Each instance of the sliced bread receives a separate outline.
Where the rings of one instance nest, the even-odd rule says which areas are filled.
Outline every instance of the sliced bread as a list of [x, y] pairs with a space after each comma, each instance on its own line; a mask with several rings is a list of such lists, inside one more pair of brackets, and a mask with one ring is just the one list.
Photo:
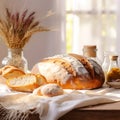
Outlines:
[[44, 78], [39, 76], [39, 79], [36, 75], [32, 74], [26, 74], [24, 75], [23, 75], [9, 79], [6, 80], [6, 84], [9, 85], [7, 86], [14, 90], [24, 92], [32, 92], [33, 90], [41, 85], [45, 84], [46, 83]]

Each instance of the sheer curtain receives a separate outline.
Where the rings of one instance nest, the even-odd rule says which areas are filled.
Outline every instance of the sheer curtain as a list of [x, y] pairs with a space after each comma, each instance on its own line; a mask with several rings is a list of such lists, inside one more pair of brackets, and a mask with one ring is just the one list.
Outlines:
[[[36, 18], [40, 21], [42, 25], [47, 27], [51, 28], [51, 31], [47, 32], [35, 33], [37, 34], [33, 35], [27, 45], [25, 46], [24, 51], [24, 56], [27, 58], [29, 66], [29, 69], [31, 69], [33, 65], [39, 61], [41, 59], [45, 57], [51, 56], [57, 54], [65, 53], [66, 51], [65, 32], [65, 0], [25, 0], [1, 0], [0, 3], [0, 16], [4, 16], [4, 10], [7, 6], [8, 7], [14, 12], [15, 11], [25, 11], [23, 10], [28, 9], [31, 11], [36, 11]], [[7, 56], [7, 49], [1, 41], [0, 50], [1, 50], [0, 61], [4, 58], [3, 57]], [[47, 13], [48, 11], [52, 11], [54, 14], [51, 16], [45, 19], [43, 19]]]
[[[105, 51], [109, 51], [119, 54], [120, 49], [119, 51], [120, 46], [119, 43], [120, 37], [119, 33], [120, 29], [120, 25], [119, 21], [120, 17], [120, 1], [118, 0], [72, 0], [71, 2], [71, 6], [68, 10], [67, 8], [67, 15], [72, 15], [72, 42], [71, 51], [75, 53], [82, 54], [82, 50], [84, 45], [97, 45], [98, 51], [99, 52], [97, 52], [100, 59], [103, 60], [103, 56]], [[69, 0], [68, 0], [69, 4], [70, 4]]]
[[117, 0], [117, 25], [116, 23], [117, 29], [117, 40], [116, 44], [117, 52], [119, 55], [120, 57], [120, 0]]

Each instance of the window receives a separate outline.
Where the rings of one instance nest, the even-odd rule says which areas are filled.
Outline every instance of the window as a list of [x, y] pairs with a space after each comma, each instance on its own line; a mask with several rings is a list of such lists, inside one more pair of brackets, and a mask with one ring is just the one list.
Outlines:
[[98, 54], [101, 59], [103, 58], [103, 55], [104, 51], [111, 51], [116, 52], [117, 46], [116, 48], [117, 40], [117, 5], [119, 0], [66, 0], [66, 30], [67, 48], [67, 52], [73, 52], [77, 53], [82, 54], [82, 51], [83, 45], [92, 44], [96, 44], [98, 49]]

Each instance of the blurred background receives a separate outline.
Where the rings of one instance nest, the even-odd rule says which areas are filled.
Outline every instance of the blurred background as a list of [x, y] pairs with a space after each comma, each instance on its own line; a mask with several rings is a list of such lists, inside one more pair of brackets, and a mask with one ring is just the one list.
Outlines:
[[[97, 54], [101, 61], [103, 60], [105, 50], [106, 51], [110, 51], [115, 53], [116, 54], [120, 55], [120, 43], [119, 45], [120, 37], [120, 33], [119, 35], [120, 29], [120, 0], [50, 0], [19, 0], [0, 0], [0, 16], [4, 18], [4, 11], [6, 7], [10, 8], [13, 12], [16, 11], [25, 11], [23, 10], [28, 9], [31, 11], [36, 11], [36, 18], [40, 21], [43, 26], [51, 28], [51, 31], [47, 32], [42, 32], [34, 34], [31, 38], [28, 44], [25, 46], [24, 51], [24, 55], [27, 60], [28, 60], [29, 68], [30, 69], [38, 62], [43, 58], [57, 54], [61, 54], [73, 52], [75, 53], [82, 54], [82, 50], [84, 45], [97, 45]], [[7, 49], [1, 39], [0, 46], [0, 62], [6, 55], [7, 57]], [[44, 19], [43, 19], [47, 13], [49, 11], [50, 11], [54, 13], [54, 14]]]
[[67, 13], [66, 18], [66, 39], [68, 40], [67, 45], [68, 51], [72, 51], [73, 52], [82, 54], [82, 49], [84, 45], [97, 45], [98, 51], [97, 50], [98, 57], [102, 60], [103, 60], [104, 54], [104, 52], [108, 51], [113, 53], [118, 54], [120, 50], [118, 49], [120, 48], [119, 41], [120, 37], [119, 32], [120, 26], [119, 22], [120, 16], [120, 1], [118, 0], [67, 0], [66, 3], [66, 9]]

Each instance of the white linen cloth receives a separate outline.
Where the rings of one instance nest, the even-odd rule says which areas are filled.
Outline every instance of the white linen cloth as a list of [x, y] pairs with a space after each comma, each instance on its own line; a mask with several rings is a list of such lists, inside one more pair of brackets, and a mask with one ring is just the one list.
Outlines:
[[[25, 93], [12, 91], [4, 84], [0, 84], [0, 104], [6, 108], [8, 109], [12, 109], [19, 110], [23, 112], [24, 112], [27, 110], [36, 108], [35, 112], [39, 113], [40, 119], [43, 120], [56, 120], [68, 112], [76, 108], [85, 107], [85, 106], [101, 104], [102, 103], [107, 103], [120, 101], [120, 91], [119, 89], [109, 88], [102, 88], [94, 90], [64, 90], [65, 93], [62, 95], [57, 96], [53, 97], [43, 97], [35, 95], [31, 93]], [[13, 114], [15, 114], [14, 112]], [[15, 119], [17, 120], [17, 118]]]

